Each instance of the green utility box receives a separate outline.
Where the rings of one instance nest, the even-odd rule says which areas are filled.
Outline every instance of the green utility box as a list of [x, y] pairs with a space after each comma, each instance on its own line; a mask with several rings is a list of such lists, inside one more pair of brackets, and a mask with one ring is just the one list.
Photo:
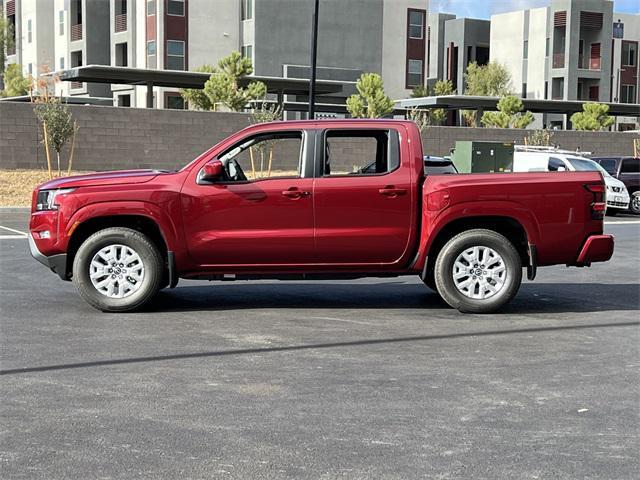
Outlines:
[[511, 172], [513, 169], [513, 163], [514, 145], [512, 143], [477, 141], [456, 141], [456, 145], [451, 157], [455, 166], [460, 173], [478, 173]]

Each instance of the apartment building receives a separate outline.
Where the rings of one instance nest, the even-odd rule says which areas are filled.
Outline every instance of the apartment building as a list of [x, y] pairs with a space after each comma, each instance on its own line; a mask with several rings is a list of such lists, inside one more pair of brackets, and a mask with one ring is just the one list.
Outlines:
[[[490, 59], [505, 65], [511, 74], [514, 90], [524, 98], [595, 101], [623, 101], [630, 103], [637, 103], [638, 81], [637, 52], [639, 15], [614, 15], [624, 23], [626, 39], [613, 39], [613, 2], [606, 0], [551, 0], [550, 5], [546, 7], [511, 12], [491, 16]], [[565, 115], [536, 115], [536, 126], [566, 128], [568, 120]]]
[[[214, 64], [235, 49], [253, 60], [255, 75], [294, 78], [309, 78], [310, 37], [313, 0], [8, 0], [14, 5], [16, 25], [32, 20], [32, 26], [49, 23], [38, 43], [49, 49], [29, 64], [42, 64], [46, 54], [47, 65], [53, 70], [92, 64], [175, 70], [192, 70], [204, 64]], [[413, 86], [425, 84], [426, 52], [427, 0], [321, 0], [320, 5], [318, 47], [318, 79], [354, 81], [364, 72], [376, 72], [382, 74], [387, 92], [393, 98], [407, 98]], [[147, 103], [145, 86], [74, 84], [60, 87], [62, 93], [72, 95], [113, 96], [117, 105], [142, 107]], [[183, 108], [177, 89], [154, 87], [154, 105], [160, 108]], [[16, 53], [10, 61], [24, 64], [23, 43], [17, 43]]]

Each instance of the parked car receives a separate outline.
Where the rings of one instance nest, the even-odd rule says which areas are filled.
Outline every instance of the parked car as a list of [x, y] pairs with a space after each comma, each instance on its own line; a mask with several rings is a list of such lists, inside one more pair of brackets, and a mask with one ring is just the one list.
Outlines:
[[605, 157], [590, 157], [595, 161], [601, 165], [611, 176], [623, 182], [631, 196], [630, 209], [634, 214], [640, 214], [640, 157], [608, 156]]
[[[516, 296], [525, 267], [529, 279], [534, 279], [538, 267], [552, 265], [585, 266], [610, 259], [614, 246], [613, 236], [603, 234], [604, 184], [599, 172], [444, 175], [425, 175], [420, 133], [414, 122], [394, 120], [286, 121], [253, 125], [224, 140], [176, 172], [141, 170], [101, 173], [51, 180], [34, 189], [28, 241], [33, 256], [65, 280], [73, 280], [81, 297], [97, 309], [113, 312], [132, 311], [150, 302], [161, 287], [175, 287], [179, 278], [219, 280], [262, 278], [349, 278], [418, 275], [450, 305], [464, 312], [494, 312]], [[375, 172], [362, 171], [374, 158]]]
[[613, 177], [595, 161], [581, 156], [576, 153], [558, 150], [548, 151], [526, 151], [515, 150], [514, 155], [514, 172], [548, 171], [552, 172], [563, 171], [598, 171], [603, 175], [606, 186], [606, 202], [608, 215], [614, 215], [629, 208], [630, 197], [624, 183]]
[[423, 157], [424, 162], [425, 174], [428, 175], [454, 174], [458, 173], [457, 169], [450, 158], [446, 157], [440, 157], [427, 155]]

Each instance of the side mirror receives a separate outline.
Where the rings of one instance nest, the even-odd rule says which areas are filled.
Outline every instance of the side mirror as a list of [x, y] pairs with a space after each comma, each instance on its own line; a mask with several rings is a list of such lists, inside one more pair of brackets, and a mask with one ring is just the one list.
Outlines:
[[563, 166], [559, 166], [557, 169], [558, 172], [562, 172], [566, 171], [566, 167]]
[[223, 176], [224, 169], [221, 160], [212, 160], [204, 165], [198, 176], [198, 182], [212, 182], [217, 180]]

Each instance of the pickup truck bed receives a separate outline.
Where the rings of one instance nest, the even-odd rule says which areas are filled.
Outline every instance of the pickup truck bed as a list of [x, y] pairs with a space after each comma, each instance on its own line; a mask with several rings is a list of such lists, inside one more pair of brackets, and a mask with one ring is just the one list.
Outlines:
[[524, 267], [532, 280], [539, 266], [559, 264], [582, 266], [609, 259], [613, 252], [613, 237], [603, 234], [604, 188], [602, 176], [596, 172], [442, 175], [424, 175], [421, 135], [413, 122], [388, 120], [345, 120], [306, 122], [279, 122], [252, 126], [229, 137], [177, 172], [141, 171], [111, 172], [53, 180], [34, 190], [30, 234], [31, 253], [65, 280], [73, 279], [85, 301], [104, 311], [130, 311], [150, 302], [159, 288], [175, 286], [180, 278], [230, 279], [253, 278], [346, 278], [416, 274], [455, 308], [471, 312], [493, 312], [516, 296]]

